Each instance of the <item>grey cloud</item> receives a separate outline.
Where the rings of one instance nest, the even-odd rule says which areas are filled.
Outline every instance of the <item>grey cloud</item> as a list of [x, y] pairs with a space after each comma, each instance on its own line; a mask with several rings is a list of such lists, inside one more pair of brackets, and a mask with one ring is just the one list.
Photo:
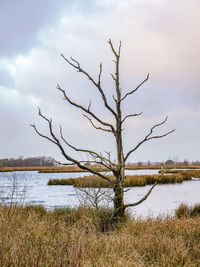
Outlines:
[[40, 1], [41, 0], [32, 1], [28, 1], [24, 0], [20, 1], [10, 1], [4, 0], [0, 2], [0, 16], [1, 20], [0, 27], [1, 42], [0, 47], [0, 55], [7, 56], [11, 56], [16, 53], [20, 53], [24, 52], [32, 46], [36, 44], [37, 40], [36, 35], [40, 28], [46, 24], [50, 24], [57, 14], [62, 6], [64, 1], [50, 1], [46, 0]]
[[87, 13], [94, 12], [102, 8], [102, 5], [99, 5], [97, 1], [88, 0], [84, 1], [79, 0], [75, 1], [71, 0], [61, 0], [57, 1], [53, 0], [38, 0], [30, 1], [24, 0], [16, 1], [4, 0], [0, 0], [0, 34], [1, 38], [0, 47], [0, 56], [12, 56], [18, 53], [24, 53], [34, 46], [39, 44], [38, 40], [37, 35], [40, 30], [46, 26], [49, 26], [58, 21], [61, 15], [69, 13], [71, 14], [76, 13]]
[[[24, 0], [18, 1], [2, 0], [0, 3], [0, 16], [1, 20], [0, 27], [0, 34], [1, 38], [0, 47], [0, 55], [5, 57], [6, 56], [11, 56], [17, 53], [23, 53], [32, 47], [38, 44], [37, 34], [41, 28], [54, 22], [58, 19], [62, 12], [69, 12], [74, 9], [75, 10], [80, 10], [83, 6], [83, 1], [75, 1], [74, 4], [72, 0], [65, 1], [63, 0], [56, 1], [52, 0], [38, 0], [30, 1]], [[90, 1], [84, 1], [86, 6]], [[89, 5], [90, 8], [93, 5]]]

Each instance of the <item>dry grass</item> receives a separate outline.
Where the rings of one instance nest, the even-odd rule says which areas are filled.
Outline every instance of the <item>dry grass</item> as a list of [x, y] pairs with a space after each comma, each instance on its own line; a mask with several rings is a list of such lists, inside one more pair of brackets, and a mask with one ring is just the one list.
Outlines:
[[177, 210], [175, 211], [175, 215], [177, 218], [186, 217], [192, 217], [199, 216], [200, 214], [200, 204], [197, 204], [193, 206], [189, 206], [185, 204], [181, 204]]
[[70, 172], [85, 172], [79, 168], [75, 166], [35, 166], [33, 167], [2, 167], [0, 168], [0, 172], [4, 172], [21, 171], [38, 171], [40, 173], [48, 173]]
[[90, 208], [80, 208], [76, 210], [63, 209], [52, 212], [47, 212], [43, 207], [32, 207], [18, 208], [13, 217], [8, 218], [6, 207], [0, 207], [0, 266], [81, 266], [85, 267], [96, 266], [125, 266], [129, 267], [178, 266], [186, 266], [191, 267], [200, 265], [200, 217], [175, 219], [177, 218], [139, 220], [129, 219], [125, 222], [119, 225], [113, 230], [104, 233], [102, 226], [107, 224], [110, 214], [110, 210], [103, 210], [97, 211]]
[[[46, 173], [72, 172], [85, 172], [85, 171], [76, 166], [35, 166], [33, 167], [0, 167], [0, 172], [22, 171], [38, 171], [42, 173]], [[144, 165], [140, 166], [134, 165], [127, 165], [126, 168], [127, 170], [131, 170], [150, 169], [161, 169], [161, 166], [159, 165]], [[166, 169], [185, 169], [183, 168], [190, 169], [200, 169], [200, 166], [196, 165], [189, 165], [187, 166], [165, 166]], [[97, 171], [107, 171], [107, 169], [103, 167], [99, 166], [93, 166], [92, 168]]]
[[[175, 183], [179, 183], [183, 182], [183, 177], [179, 174], [169, 174], [165, 175], [161, 178], [159, 178], [159, 175], [127, 175], [124, 181], [124, 187], [143, 186], [153, 184], [158, 180], [158, 183], [163, 184]], [[99, 177], [94, 175], [89, 175], [91, 176], [86, 176], [78, 178], [58, 179], [51, 179], [48, 181], [48, 185], [72, 185], [75, 187], [88, 187], [105, 188], [110, 187], [110, 183], [107, 181]], [[114, 179], [113, 176], [109, 176], [110, 180]]]
[[180, 174], [183, 178], [185, 180], [191, 180], [192, 176], [194, 178], [200, 178], [200, 170], [167, 170], [166, 173], [171, 174]]

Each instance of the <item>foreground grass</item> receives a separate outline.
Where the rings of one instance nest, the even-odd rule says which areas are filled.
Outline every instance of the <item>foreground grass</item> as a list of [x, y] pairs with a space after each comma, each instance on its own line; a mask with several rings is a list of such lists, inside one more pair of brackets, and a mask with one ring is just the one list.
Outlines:
[[[180, 183], [184, 182], [184, 177], [180, 174], [176, 173], [178, 174], [167, 174], [160, 178], [159, 175], [127, 175], [125, 179], [124, 180], [124, 187], [142, 186], [154, 184], [157, 180], [159, 184]], [[78, 178], [57, 179], [51, 179], [48, 181], [48, 185], [72, 185], [75, 187], [100, 187], [105, 188], [110, 187], [110, 183], [107, 181], [97, 176], [93, 175], [88, 175], [90, 176], [86, 176]], [[109, 179], [114, 179], [113, 176], [108, 176], [111, 178]], [[188, 176], [186, 180], [189, 180]]]
[[63, 209], [48, 212], [42, 207], [30, 206], [22, 208], [18, 207], [14, 214], [10, 217], [7, 216], [8, 212], [8, 208], [0, 207], [0, 266], [83, 266], [87, 267], [94, 266], [126, 266], [130, 267], [157, 266], [199, 266], [200, 262], [200, 216], [192, 218], [188, 217], [160, 219], [135, 220], [127, 217], [127, 220], [108, 232], [109, 219], [112, 211], [104, 209], [97, 210], [79, 207], [77, 210]]

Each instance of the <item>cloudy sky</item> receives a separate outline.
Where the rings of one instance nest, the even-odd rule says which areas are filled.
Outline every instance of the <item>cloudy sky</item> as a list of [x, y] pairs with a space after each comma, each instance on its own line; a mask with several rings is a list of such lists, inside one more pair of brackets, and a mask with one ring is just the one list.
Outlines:
[[[61, 86], [73, 100], [87, 107], [91, 100], [91, 110], [97, 113], [102, 119], [112, 122], [112, 116], [104, 110], [103, 104], [97, 91], [86, 78], [66, 64], [59, 54], [63, 53], [67, 57], [73, 56], [97, 80], [99, 62], [103, 63], [102, 84], [110, 105], [114, 105], [112, 95], [114, 91], [114, 85], [110, 73], [114, 72], [113, 56], [107, 41], [110, 37], [116, 48], [122, 40], [122, 45], [120, 69], [120, 83], [123, 93], [128, 92], [134, 88], [150, 73], [150, 80], [138, 91], [123, 103], [123, 114], [144, 112], [141, 116], [136, 118], [129, 118], [124, 126], [123, 136], [125, 152], [132, 148], [148, 133], [151, 126], [160, 122], [168, 115], [168, 122], [158, 129], [154, 134], [162, 134], [175, 128], [175, 132], [163, 139], [153, 140], [140, 147], [137, 152], [129, 158], [129, 162], [152, 160], [180, 159], [199, 160], [200, 140], [200, 33], [199, 29], [200, 21], [200, 0], [194, 0], [62, 0], [38, 0], [32, 1], [22, 0], [18, 1], [0, 0], [0, 142], [0, 158], [24, 156], [52, 156], [59, 160], [63, 160], [57, 148], [52, 144], [38, 136], [29, 125], [34, 122], [42, 133], [48, 134], [47, 124], [37, 114], [37, 106], [39, 105], [44, 115], [53, 119], [54, 127], [56, 134], [61, 123], [65, 138], [72, 144], [82, 148], [90, 148], [99, 152], [112, 151], [112, 155], [115, 160], [115, 145], [113, 137], [108, 133], [102, 133], [92, 128], [89, 122], [82, 116], [82, 112], [71, 106], [64, 101], [62, 95], [56, 88], [57, 83]], [[82, 155], [78, 152], [77, 157], [83, 159]], [[74, 152], [67, 150], [70, 154], [75, 156]]]

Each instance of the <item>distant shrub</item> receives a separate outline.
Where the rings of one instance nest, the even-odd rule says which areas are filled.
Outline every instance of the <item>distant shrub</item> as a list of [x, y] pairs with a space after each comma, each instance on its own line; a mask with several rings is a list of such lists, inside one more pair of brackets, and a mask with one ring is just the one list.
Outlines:
[[66, 179], [50, 179], [47, 184], [48, 185], [72, 185], [74, 184], [74, 180], [73, 178], [70, 178]]

